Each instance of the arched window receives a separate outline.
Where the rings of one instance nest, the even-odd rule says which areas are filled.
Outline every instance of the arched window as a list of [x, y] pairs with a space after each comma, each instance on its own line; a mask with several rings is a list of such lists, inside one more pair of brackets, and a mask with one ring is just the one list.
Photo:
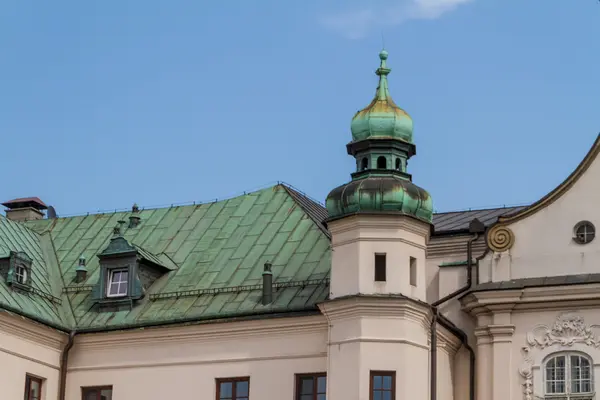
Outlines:
[[581, 353], [570, 352], [572, 353], [560, 353], [551, 355], [546, 361], [544, 365], [544, 374], [545, 394], [548, 399], [574, 400], [592, 398], [593, 392], [593, 376], [592, 363], [589, 357]]
[[367, 157], [363, 157], [361, 161], [361, 170], [365, 170], [368, 169], [368, 159]]
[[401, 170], [401, 162], [400, 158], [396, 158], [395, 164], [396, 170]]
[[387, 164], [386, 159], [384, 156], [379, 156], [377, 160], [377, 169], [385, 169], [387, 168]]

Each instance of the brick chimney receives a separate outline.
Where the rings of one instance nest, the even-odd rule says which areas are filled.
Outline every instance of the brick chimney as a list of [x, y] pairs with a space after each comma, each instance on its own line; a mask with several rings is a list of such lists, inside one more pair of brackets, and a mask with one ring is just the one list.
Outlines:
[[38, 220], [44, 218], [44, 212], [42, 212], [48, 208], [44, 202], [37, 197], [31, 197], [27, 198], [19, 198], [2, 203], [2, 205], [6, 207], [6, 217], [11, 220], [16, 221]]

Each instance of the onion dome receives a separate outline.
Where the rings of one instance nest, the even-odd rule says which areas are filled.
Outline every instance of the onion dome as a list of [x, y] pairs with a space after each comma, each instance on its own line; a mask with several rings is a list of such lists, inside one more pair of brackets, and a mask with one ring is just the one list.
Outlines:
[[351, 129], [353, 140], [356, 141], [372, 138], [396, 138], [412, 144], [413, 122], [410, 116], [402, 109], [395, 104], [390, 95], [388, 85], [387, 76], [391, 71], [386, 65], [388, 54], [384, 49], [378, 54], [381, 61], [380, 66], [375, 72], [379, 77], [379, 84], [377, 88], [375, 97], [367, 107], [355, 114], [351, 124]]
[[382, 63], [376, 73], [380, 78], [376, 96], [369, 106], [355, 115], [351, 125], [352, 141], [346, 146], [349, 155], [356, 159], [356, 170], [352, 175], [351, 181], [332, 190], [327, 197], [326, 206], [330, 220], [358, 213], [395, 213], [409, 216], [431, 224], [433, 211], [432, 199], [428, 192], [414, 184], [411, 176], [407, 171], [408, 160], [416, 153], [416, 147], [412, 142], [412, 119], [392, 101], [387, 84], [387, 76], [391, 70], [386, 67], [387, 52], [383, 51], [378, 55]]
[[327, 197], [326, 206], [330, 219], [332, 219], [351, 214], [362, 213], [394, 212], [415, 217], [427, 223], [431, 223], [433, 211], [432, 199], [428, 192], [409, 181], [398, 176], [392, 175], [377, 177], [373, 176], [368, 178], [355, 180], [332, 190]]

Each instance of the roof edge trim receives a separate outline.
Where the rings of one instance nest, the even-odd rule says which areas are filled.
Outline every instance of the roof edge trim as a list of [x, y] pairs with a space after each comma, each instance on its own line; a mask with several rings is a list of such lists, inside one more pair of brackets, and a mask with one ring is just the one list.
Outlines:
[[523, 219], [550, 205], [557, 200], [575, 184], [587, 170], [596, 158], [600, 152], [600, 133], [599, 133], [589, 151], [580, 163], [570, 175], [561, 183], [555, 188], [543, 197], [522, 210], [511, 215], [501, 216], [498, 219], [498, 224], [509, 224]]

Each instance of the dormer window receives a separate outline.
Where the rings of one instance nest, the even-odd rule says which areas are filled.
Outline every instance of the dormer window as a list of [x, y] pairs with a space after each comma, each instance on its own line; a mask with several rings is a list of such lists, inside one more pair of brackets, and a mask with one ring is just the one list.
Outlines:
[[8, 269], [6, 273], [6, 281], [11, 285], [13, 289], [29, 290], [29, 287], [31, 279], [32, 259], [24, 252], [11, 252], [9, 262]]
[[27, 284], [27, 280], [28, 276], [26, 267], [22, 265], [17, 265], [15, 268], [15, 281], [20, 284], [24, 285]]
[[[122, 230], [124, 222], [119, 221], [119, 226], [115, 227], [109, 244], [98, 256], [100, 265], [99, 278], [92, 291], [92, 298], [99, 311], [108, 311], [113, 312], [128, 309], [135, 306], [136, 302], [144, 297], [146, 290], [161, 276], [176, 268], [176, 265], [167, 264], [162, 257], [153, 254], [135, 245], [131, 244], [123, 237]], [[81, 266], [85, 267], [85, 261]]]
[[128, 283], [129, 281], [128, 276], [129, 274], [128, 269], [117, 269], [109, 271], [109, 276], [107, 288], [107, 297], [120, 297], [127, 296], [128, 292]]

